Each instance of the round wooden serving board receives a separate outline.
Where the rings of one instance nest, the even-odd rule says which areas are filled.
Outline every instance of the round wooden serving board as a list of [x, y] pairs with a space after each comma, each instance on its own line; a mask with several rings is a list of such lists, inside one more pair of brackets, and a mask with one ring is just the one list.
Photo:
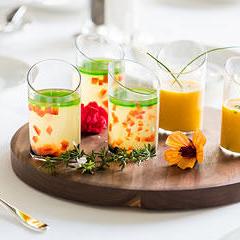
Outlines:
[[[163, 158], [163, 153], [165, 149], [164, 143], [167, 136], [160, 136], [159, 147], [157, 157], [146, 162], [140, 166], [132, 165], [125, 168], [123, 172], [119, 171], [114, 167], [104, 172], [97, 173], [94, 175], [82, 175], [78, 172], [73, 170], [59, 169], [57, 176], [52, 176], [42, 168], [40, 162], [32, 159], [29, 154], [28, 126], [27, 124], [20, 128], [12, 138], [11, 147], [11, 158], [13, 170], [20, 179], [31, 186], [39, 190], [51, 195], [90, 204], [109, 206], [123, 206], [138, 207], [150, 209], [190, 209], [217, 206], [236, 202], [240, 201], [240, 158], [228, 157], [221, 152], [218, 146], [220, 129], [220, 111], [206, 107], [204, 118], [204, 133], [207, 138], [207, 143], [205, 149], [205, 160], [203, 164], [189, 170], [182, 170], [176, 167], [168, 167]], [[82, 148], [87, 151], [92, 149], [96, 150], [107, 145], [107, 136], [106, 132], [98, 136], [85, 136], [82, 140]]]

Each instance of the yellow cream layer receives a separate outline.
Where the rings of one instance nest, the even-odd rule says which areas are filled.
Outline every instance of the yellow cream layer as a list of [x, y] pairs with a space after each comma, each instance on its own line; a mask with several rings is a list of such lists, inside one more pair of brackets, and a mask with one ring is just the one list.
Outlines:
[[158, 105], [156, 104], [151, 106], [139, 107], [132, 107], [116, 105], [110, 102], [109, 109], [108, 142], [110, 147], [114, 148], [117, 147], [123, 149], [130, 150], [143, 148], [145, 145], [150, 144], [156, 147], [158, 139], [158, 130], [157, 123]]
[[107, 111], [108, 98], [107, 91], [108, 87], [107, 82], [107, 75], [92, 76], [81, 73], [82, 79], [81, 84], [81, 88], [83, 89], [81, 93], [81, 100], [84, 105], [86, 105], [90, 102], [94, 102], [93, 101], [97, 102], [98, 105], [106, 109]]
[[73, 143], [80, 144], [80, 110], [79, 105], [72, 105], [74, 106], [63, 107], [59, 107], [57, 115], [47, 113], [43, 116], [39, 116], [36, 112], [30, 111], [29, 121], [29, 125], [30, 141], [31, 147], [34, 152], [40, 155], [58, 155], [65, 151], [73, 149], [74, 146]]

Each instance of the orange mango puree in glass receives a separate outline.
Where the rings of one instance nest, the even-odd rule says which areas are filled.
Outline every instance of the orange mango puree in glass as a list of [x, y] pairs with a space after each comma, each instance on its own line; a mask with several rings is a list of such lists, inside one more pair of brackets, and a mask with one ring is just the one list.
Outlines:
[[194, 131], [201, 128], [202, 120], [202, 88], [199, 82], [192, 81], [186, 81], [183, 83], [183, 90], [179, 89], [175, 90], [169, 89], [164, 89], [160, 90], [160, 109], [159, 128], [169, 131], [178, 131], [189, 132]]
[[240, 152], [240, 98], [238, 99], [230, 99], [225, 102], [222, 107], [222, 116], [221, 135], [221, 146], [226, 149], [233, 152]]

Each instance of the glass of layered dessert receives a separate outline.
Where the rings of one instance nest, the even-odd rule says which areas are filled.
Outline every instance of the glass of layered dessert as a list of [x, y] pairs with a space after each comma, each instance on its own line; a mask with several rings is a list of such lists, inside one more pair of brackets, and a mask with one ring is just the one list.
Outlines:
[[109, 104], [108, 113], [109, 117], [108, 128], [108, 143], [110, 151], [114, 151], [120, 148], [129, 151], [137, 149], [142, 149], [146, 145], [150, 144], [154, 147], [157, 147], [158, 139], [158, 126], [159, 104], [159, 82], [157, 77], [147, 68], [135, 62], [128, 60], [122, 60], [118, 61], [114, 61], [109, 64]]
[[60, 60], [51, 59], [39, 62], [32, 66], [27, 75], [28, 85], [28, 96], [29, 118], [29, 130], [31, 153], [35, 156], [41, 157], [54, 156], [58, 156], [67, 151], [80, 146], [80, 90], [81, 78], [77, 69], [72, 65]]
[[110, 41], [106, 40], [103, 36], [97, 35], [79, 35], [76, 39], [75, 43], [77, 51], [77, 67], [81, 74], [82, 78], [82, 89], [84, 89], [81, 94], [81, 99], [83, 104], [86, 105], [91, 102], [95, 102], [102, 107], [107, 111], [108, 107], [108, 64], [114, 59], [123, 59], [124, 55], [122, 48], [118, 45]]
[[236, 156], [240, 156], [240, 57], [232, 57], [227, 60], [225, 67], [226, 72], [226, 76], [224, 86], [224, 92], [222, 108], [222, 113], [221, 134], [220, 146], [224, 153], [231, 154]]
[[170, 69], [174, 76], [174, 77], [162, 67], [159, 74], [161, 80], [160, 101], [160, 107], [159, 130], [163, 133], [169, 133], [173, 131], [182, 131], [186, 133], [192, 132], [202, 127], [203, 102], [205, 83], [206, 61], [206, 54], [194, 61], [184, 69], [184, 67], [196, 57], [205, 52], [205, 49], [199, 44], [195, 42], [182, 40], [170, 43], [163, 47], [159, 54], [158, 59]]

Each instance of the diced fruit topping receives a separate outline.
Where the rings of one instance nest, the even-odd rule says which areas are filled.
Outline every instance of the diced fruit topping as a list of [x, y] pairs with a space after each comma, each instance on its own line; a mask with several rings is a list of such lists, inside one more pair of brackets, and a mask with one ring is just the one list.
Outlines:
[[98, 78], [94, 77], [91, 79], [91, 83], [93, 84], [97, 84], [98, 82]]
[[104, 83], [108, 83], [108, 75], [104, 75], [103, 80]]
[[110, 122], [109, 126], [109, 130], [111, 133], [112, 129], [112, 124]]
[[48, 126], [46, 130], [46, 131], [50, 136], [53, 130], [51, 126]]
[[64, 139], [61, 143], [61, 149], [62, 151], [66, 151], [69, 145], [69, 142], [65, 140]]
[[115, 140], [117, 141], [115, 142], [117, 146], [120, 146], [123, 142], [123, 140], [121, 139], [117, 139], [119, 140]]
[[32, 139], [34, 142], [35, 143], [37, 143], [38, 139], [38, 136], [33, 136]]
[[29, 104], [28, 107], [30, 111], [34, 111], [38, 116], [42, 117], [46, 114], [58, 115], [59, 110], [58, 107], [48, 107], [42, 108], [36, 105]]
[[39, 147], [35, 149], [33, 147], [33, 150], [36, 154], [44, 156], [48, 155], [53, 156], [59, 156], [61, 153], [58, 149], [54, 144], [47, 144], [41, 147]]
[[101, 97], [101, 98], [105, 96], [107, 92], [107, 90], [105, 89], [101, 89], [101, 91], [99, 93], [99, 97]]
[[114, 125], [115, 124], [119, 122], [118, 118], [113, 111], [112, 116]]
[[38, 136], [40, 136], [41, 132], [41, 130], [35, 125], [33, 125], [33, 127]]
[[145, 141], [148, 142], [153, 142], [155, 140], [155, 136], [154, 133], [149, 136], [144, 138]]
[[104, 100], [106, 101], [103, 101], [103, 105], [107, 108], [108, 108], [108, 100]]
[[139, 142], [140, 142], [140, 137], [138, 136], [134, 139]]

